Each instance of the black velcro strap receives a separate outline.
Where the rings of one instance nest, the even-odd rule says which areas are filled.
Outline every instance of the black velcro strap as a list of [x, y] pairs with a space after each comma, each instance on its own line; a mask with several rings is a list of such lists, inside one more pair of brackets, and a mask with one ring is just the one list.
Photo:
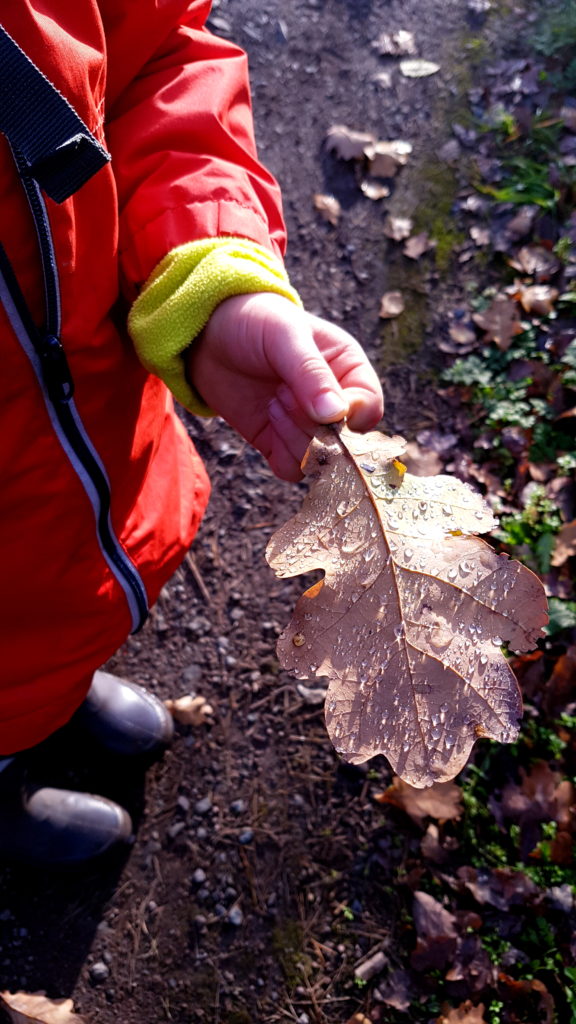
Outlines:
[[66, 99], [44, 75], [0, 24], [0, 132], [7, 137], [14, 151], [18, 153], [25, 172], [35, 179], [50, 198], [59, 203], [68, 198], [112, 158], [93, 135]]

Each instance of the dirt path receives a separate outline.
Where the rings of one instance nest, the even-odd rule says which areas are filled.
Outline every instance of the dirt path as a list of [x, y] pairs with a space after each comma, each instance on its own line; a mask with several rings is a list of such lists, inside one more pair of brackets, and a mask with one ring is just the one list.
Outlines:
[[[127, 859], [69, 874], [3, 871], [0, 881], [0, 988], [46, 989], [53, 997], [71, 996], [91, 1024], [300, 1022], [343, 1024], [362, 1003], [362, 991], [353, 983], [353, 965], [374, 951], [388, 950], [392, 963], [407, 920], [402, 897], [389, 888], [390, 872], [411, 842], [368, 796], [372, 781], [382, 788], [391, 780], [384, 759], [358, 770], [340, 766], [324, 731], [321, 705], [311, 703], [277, 667], [273, 645], [302, 582], [275, 581], [262, 556], [270, 533], [300, 501], [301, 489], [274, 481], [258, 456], [220, 423], [189, 423], [214, 480], [214, 499], [194, 550], [192, 567], [184, 565], [167, 587], [143, 634], [131, 640], [110, 667], [166, 697], [193, 690], [202, 693], [215, 707], [214, 725], [182, 730], [166, 760], [148, 773], [145, 792], [125, 765], [107, 765], [107, 792], [141, 817], [137, 843]], [[386, 208], [432, 220], [453, 197], [454, 175], [440, 177], [440, 192], [428, 191], [437, 153], [448, 139], [459, 96], [471, 83], [466, 63], [497, 31], [492, 17], [479, 29], [463, 0], [317, 0], [223, 0], [214, 10], [214, 28], [235, 38], [250, 51], [255, 110], [261, 154], [283, 186], [290, 239], [288, 270], [308, 307], [345, 325], [361, 339], [379, 367], [386, 370], [387, 429], [409, 432], [436, 421], [437, 412], [429, 407], [415, 352], [426, 331], [420, 270], [406, 283], [418, 309], [404, 335], [378, 321], [380, 298], [397, 271], [382, 231]], [[361, 194], [353, 168], [324, 153], [322, 140], [334, 123], [412, 142], [415, 151], [390, 204], [369, 201]], [[419, 56], [440, 64], [439, 74], [419, 79], [402, 78], [395, 61], [381, 59], [372, 45], [383, 31], [413, 31]], [[343, 207], [337, 228], [325, 223], [312, 206], [314, 192], [334, 192]], [[72, 780], [90, 788], [95, 766], [88, 751]], [[374, 77], [390, 70], [389, 86]]]

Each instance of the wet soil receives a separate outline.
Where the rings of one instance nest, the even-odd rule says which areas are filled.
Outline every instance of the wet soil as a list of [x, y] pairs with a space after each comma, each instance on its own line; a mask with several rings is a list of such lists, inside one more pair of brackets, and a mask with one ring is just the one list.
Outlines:
[[[180, 728], [172, 750], [144, 776], [137, 766], [105, 760], [96, 750], [74, 751], [77, 783], [124, 802], [139, 823], [136, 842], [127, 855], [75, 871], [49, 872], [8, 866], [0, 874], [0, 987], [74, 997], [76, 1009], [94, 1024], [297, 1022], [346, 1022], [363, 1004], [363, 990], [354, 983], [354, 964], [381, 949], [393, 965], [407, 942], [404, 896], [389, 888], [390, 871], [418, 836], [370, 797], [391, 781], [384, 758], [355, 769], [340, 763], [327, 738], [321, 704], [314, 704], [278, 666], [274, 645], [303, 581], [276, 581], [263, 556], [268, 537], [300, 503], [304, 488], [275, 481], [259, 456], [222, 423], [187, 418], [188, 427], [210, 471], [215, 493], [191, 556], [167, 585], [143, 632], [129, 641], [108, 668], [167, 698], [194, 691], [203, 694], [214, 708], [213, 724]], [[290, 241], [288, 269], [308, 308], [344, 325], [359, 337], [382, 373], [387, 397], [386, 429], [412, 435], [424, 426], [435, 426], [445, 411], [432, 396], [428, 378], [436, 358], [419, 349], [434, 321], [423, 314], [403, 346], [413, 354], [400, 359], [393, 327], [384, 327], [377, 314], [394, 262], [382, 229], [389, 203], [370, 201], [360, 193], [355, 168], [326, 154], [322, 144], [328, 127], [340, 123], [388, 138], [409, 138], [415, 148], [400, 191], [405, 214], [417, 209], [423, 187], [417, 173], [450, 137], [449, 113], [467, 77], [467, 40], [497, 35], [496, 21], [474, 26], [462, 0], [267, 0], [223, 0], [213, 11], [214, 30], [233, 37], [249, 51], [258, 140], [262, 157], [282, 183]], [[438, 75], [411, 81], [400, 76], [396, 62], [380, 58], [372, 45], [382, 31], [413, 30], [420, 55], [441, 65]], [[315, 192], [332, 192], [342, 204], [339, 226], [324, 223], [312, 205]], [[429, 267], [413, 284], [420, 294], [438, 281]], [[390, 67], [391, 86], [383, 88], [373, 76]]]

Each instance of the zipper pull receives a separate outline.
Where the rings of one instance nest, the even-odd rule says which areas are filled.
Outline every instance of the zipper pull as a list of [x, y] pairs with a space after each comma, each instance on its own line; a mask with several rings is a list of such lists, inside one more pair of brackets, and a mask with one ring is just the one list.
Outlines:
[[38, 350], [41, 362], [44, 383], [49, 397], [53, 403], [69, 403], [74, 393], [74, 384], [65, 352], [60, 340], [54, 336], [49, 334], [44, 336]]

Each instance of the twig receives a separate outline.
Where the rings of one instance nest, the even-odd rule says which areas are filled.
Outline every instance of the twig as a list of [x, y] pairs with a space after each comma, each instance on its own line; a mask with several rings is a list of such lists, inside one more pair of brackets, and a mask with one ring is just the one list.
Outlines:
[[189, 551], [185, 557], [185, 561], [189, 568], [204, 600], [209, 606], [211, 603], [211, 598], [208, 590], [192, 553]]

